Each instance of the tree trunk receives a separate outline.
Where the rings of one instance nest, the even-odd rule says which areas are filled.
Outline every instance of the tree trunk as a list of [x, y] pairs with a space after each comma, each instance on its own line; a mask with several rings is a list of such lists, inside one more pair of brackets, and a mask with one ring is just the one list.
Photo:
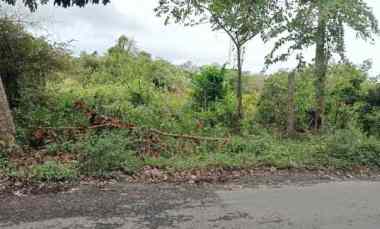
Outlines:
[[288, 108], [287, 127], [287, 135], [291, 137], [295, 136], [295, 91], [295, 71], [293, 71], [288, 74]]
[[236, 130], [239, 134], [241, 131], [241, 122], [243, 118], [243, 111], [242, 92], [242, 64], [241, 47], [236, 47], [237, 49], [237, 60], [238, 74], [236, 86], [237, 105], [236, 124]]
[[328, 60], [327, 52], [326, 47], [326, 23], [325, 19], [320, 16], [318, 24], [318, 29], [316, 45], [315, 68], [315, 74], [316, 78], [315, 82], [316, 90], [316, 110], [315, 125], [314, 127], [316, 131], [324, 128], [325, 122], [324, 113], [325, 115], [325, 95], [326, 79]]
[[1, 77], [0, 78], [0, 148], [3, 148], [11, 146], [15, 144], [15, 127], [7, 98]]

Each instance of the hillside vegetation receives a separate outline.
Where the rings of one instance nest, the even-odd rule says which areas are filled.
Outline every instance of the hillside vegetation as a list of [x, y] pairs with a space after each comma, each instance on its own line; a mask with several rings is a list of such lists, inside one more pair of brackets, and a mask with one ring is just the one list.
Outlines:
[[61, 44], [50, 44], [45, 39], [33, 37], [19, 25], [3, 19], [0, 24], [9, 28], [8, 38], [14, 40], [12, 49], [18, 51], [16, 56], [6, 56], [6, 52], [1, 52], [1, 59], [9, 63], [0, 69], [15, 119], [17, 130], [17, 143], [23, 149], [16, 152], [0, 152], [0, 173], [16, 179], [39, 181], [60, 181], [77, 179], [82, 176], [108, 176], [120, 171], [129, 175], [137, 174], [147, 168], [174, 172], [217, 169], [236, 170], [264, 167], [279, 168], [329, 169], [380, 168], [380, 85], [368, 76], [368, 65], [357, 66], [348, 63], [328, 65], [326, 101], [326, 126], [321, 132], [315, 133], [315, 100], [313, 66], [306, 66], [295, 75], [296, 136], [286, 136], [287, 120], [288, 72], [282, 71], [267, 75], [243, 74], [243, 94], [244, 116], [240, 133], [236, 133], [234, 126], [236, 116], [235, 83], [236, 71], [226, 66], [216, 66], [212, 65], [195, 68], [174, 65], [162, 59], [154, 58], [148, 53], [137, 48], [133, 40], [123, 36], [103, 54], [83, 53], [78, 57], [71, 55]]

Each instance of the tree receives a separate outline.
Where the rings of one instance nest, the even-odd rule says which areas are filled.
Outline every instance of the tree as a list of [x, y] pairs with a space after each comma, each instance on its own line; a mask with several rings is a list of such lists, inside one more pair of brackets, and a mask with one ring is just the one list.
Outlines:
[[8, 98], [8, 102], [11, 108], [18, 107], [23, 96], [30, 97], [23, 92], [25, 88], [32, 89], [36, 92], [32, 99], [28, 98], [28, 102], [39, 101], [38, 93], [44, 85], [46, 77], [51, 73], [64, 65], [66, 53], [65, 44], [57, 43], [49, 43], [42, 37], [35, 37], [31, 34], [26, 32], [23, 25], [9, 18], [0, 18], [0, 73], [4, 88]]
[[6, 94], [3, 85], [1, 78], [0, 81], [0, 149], [8, 147], [14, 144], [14, 136], [16, 132], [15, 127], [9, 106]]
[[288, 105], [287, 124], [287, 135], [291, 137], [295, 135], [295, 124], [296, 120], [295, 111], [295, 76], [296, 72], [294, 71], [290, 71], [292, 72], [288, 73]]
[[[379, 32], [378, 26], [378, 22], [371, 9], [363, 0], [288, 0], [288, 19], [286, 24], [273, 31], [270, 37], [279, 37], [272, 52], [268, 57], [274, 61], [278, 61], [286, 59], [291, 55], [294, 50], [301, 50], [315, 45], [315, 59], [314, 57], [315, 67], [316, 111], [316, 122], [315, 129], [318, 130], [324, 126], [326, 77], [329, 60], [337, 53], [341, 60], [346, 61], [344, 40], [345, 34], [345, 26], [351, 27], [357, 34], [357, 36], [365, 40], [369, 40], [373, 41], [373, 36]], [[287, 52], [279, 55], [273, 55], [285, 45], [288, 45]]]
[[298, 63], [298, 64], [296, 68], [288, 74], [288, 101], [287, 127], [287, 135], [290, 137], [294, 137], [296, 133], [296, 128], [295, 130], [296, 122], [296, 116], [295, 112], [296, 108], [295, 102], [296, 84], [296, 74], [301, 72], [301, 71], [305, 66], [305, 62], [303, 61], [303, 57], [300, 53], [297, 55]]
[[[0, 149], [12, 146], [15, 141], [15, 126], [9, 105], [8, 98], [11, 94], [11, 92], [17, 94], [16, 90], [11, 90], [11, 88], [15, 89], [14, 85], [18, 86], [17, 85], [16, 75], [18, 74], [18, 67], [20, 64], [19, 62], [15, 62], [17, 54], [14, 53], [13, 50], [17, 51], [23, 51], [22, 47], [18, 47], [15, 40], [16, 37], [24, 42], [25, 37], [20, 35], [21, 29], [19, 25], [15, 25], [10, 21], [6, 19], [2, 19], [0, 22], [0, 35], [1, 39], [0, 50]], [[17, 47], [12, 47], [11, 43], [16, 45]], [[8, 81], [6, 85], [8, 89], [4, 86], [4, 83]], [[6, 92], [8, 90], [8, 97]], [[13, 78], [13, 81], [9, 80]]]
[[[99, 4], [100, 2], [104, 4], [108, 4], [111, 0], [54, 0], [54, 5], [57, 5], [65, 8], [73, 6], [83, 7], [88, 4], [90, 3], [95, 4]], [[46, 4], [50, 1], [48, 0], [23, 0], [24, 5], [30, 9], [31, 11], [35, 11], [37, 8], [39, 3], [40, 4]], [[17, 1], [18, 0], [0, 0], [6, 3], [11, 5], [15, 5]]]
[[247, 43], [266, 29], [271, 24], [280, 19], [278, 12], [274, 9], [277, 9], [277, 0], [161, 0], [156, 10], [158, 16], [166, 16], [165, 24], [169, 23], [172, 18], [177, 23], [181, 23], [187, 26], [191, 26], [206, 22], [210, 22], [212, 30], [220, 31], [224, 31], [232, 41], [235, 47], [237, 59], [237, 69], [238, 71], [236, 83], [237, 111], [236, 109], [236, 130], [240, 133], [240, 127], [243, 116], [242, 91], [243, 48]]
[[[4, 76], [0, 74], [0, 136], [0, 147], [6, 147], [10, 146], [14, 144], [15, 134], [15, 127], [8, 101], [7, 95], [4, 86]], [[100, 0], [54, 0], [54, 3], [59, 6], [66, 7], [74, 6], [78, 6], [82, 7], [87, 4], [90, 3], [98, 4]], [[32, 11], [36, 10], [38, 5], [38, 0], [24, 0], [23, 3]], [[16, 4], [16, 0], [0, 0], [8, 4], [14, 5]], [[0, 59], [1, 65], [8, 65], [7, 60]], [[48, 0], [40, 0], [39, 3], [44, 4], [48, 3]], [[102, 3], [107, 4], [110, 0], [103, 0]], [[3, 34], [7, 34], [7, 31], [2, 30], [2, 32], [6, 32]], [[2, 52], [7, 54], [7, 51]], [[5, 46], [2, 47], [3, 51]], [[6, 44], [10, 44], [9, 42]]]
[[137, 46], [135, 41], [134, 40], [129, 38], [124, 35], [123, 35], [119, 37], [116, 45], [108, 50], [109, 53], [124, 53], [128, 55], [136, 55], [138, 52]]

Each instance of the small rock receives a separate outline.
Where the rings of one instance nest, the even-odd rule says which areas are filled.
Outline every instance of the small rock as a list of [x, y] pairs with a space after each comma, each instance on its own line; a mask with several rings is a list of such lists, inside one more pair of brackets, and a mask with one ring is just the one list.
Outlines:
[[20, 197], [24, 197], [27, 195], [23, 194], [19, 189], [17, 192], [16, 190], [13, 194], [16, 196]]
[[162, 173], [159, 169], [155, 168], [153, 169], [151, 169], [144, 171], [145, 175], [151, 176], [154, 177], [159, 177], [163, 174]]
[[273, 173], [277, 171], [277, 168], [273, 167], [271, 167], [270, 169], [271, 170], [269, 171]]
[[354, 176], [350, 174], [345, 175], [348, 176], [346, 177], [350, 179], [354, 178]]

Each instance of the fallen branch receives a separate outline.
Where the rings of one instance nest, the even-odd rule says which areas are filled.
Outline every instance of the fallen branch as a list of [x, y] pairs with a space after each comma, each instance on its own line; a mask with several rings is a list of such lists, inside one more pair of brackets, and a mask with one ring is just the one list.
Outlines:
[[207, 137], [190, 135], [182, 134], [178, 134], [163, 132], [159, 130], [155, 129], [148, 129], [148, 131], [155, 133], [159, 135], [164, 136], [176, 138], [180, 138], [192, 140], [212, 141], [217, 141], [226, 142], [230, 139], [226, 138], [219, 138]]
[[38, 129], [45, 130], [73, 130], [88, 129], [88, 127], [83, 127], [83, 126], [81, 127], [40, 127], [34, 128], [38, 130]]
[[[211, 141], [222, 142], [226, 142], [230, 139], [228, 138], [220, 138], [208, 137], [191, 135], [183, 134], [178, 134], [166, 132], [161, 131], [157, 129], [150, 128], [148, 129], [144, 129], [145, 131], [157, 134], [157, 135], [175, 138], [179, 138], [197, 141]], [[107, 123], [107, 124], [96, 125], [87, 127], [38, 127], [38, 129], [43, 130], [77, 130], [94, 129], [107, 128], [124, 129], [128, 129], [135, 130], [138, 128], [136, 127], [125, 126], [125, 128], [124, 128], [118, 125], [115, 125], [111, 123]], [[141, 130], [143, 129], [142, 127]]]
[[183, 134], [179, 134], [164, 132], [157, 129], [149, 128], [147, 129], [143, 128], [139, 128], [132, 124], [123, 122], [119, 119], [113, 117], [109, 117], [101, 115], [99, 115], [84, 102], [82, 101], [78, 101], [74, 103], [74, 108], [82, 112], [87, 116], [90, 121], [92, 125], [88, 127], [60, 127], [56, 128], [48, 127], [41, 127], [37, 128], [47, 130], [51, 129], [62, 130], [74, 130], [93, 129], [106, 128], [125, 129], [134, 130], [138, 129], [153, 133], [162, 136], [170, 137], [175, 138], [179, 138], [196, 141], [207, 141], [224, 142], [228, 142], [230, 138], [219, 138], [198, 136]]

